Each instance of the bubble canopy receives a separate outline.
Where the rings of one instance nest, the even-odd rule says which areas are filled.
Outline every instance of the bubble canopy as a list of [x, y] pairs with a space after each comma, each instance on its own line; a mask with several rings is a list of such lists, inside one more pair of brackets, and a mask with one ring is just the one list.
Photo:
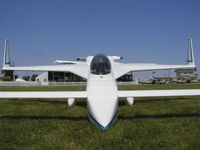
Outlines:
[[91, 63], [90, 67], [91, 71], [92, 74], [103, 75], [109, 74], [111, 71], [111, 64], [108, 58], [108, 57], [103, 54], [98, 54], [94, 56]]

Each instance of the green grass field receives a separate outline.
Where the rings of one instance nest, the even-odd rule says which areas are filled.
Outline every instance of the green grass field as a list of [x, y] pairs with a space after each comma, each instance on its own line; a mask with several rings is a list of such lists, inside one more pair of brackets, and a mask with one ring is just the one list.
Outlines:
[[[200, 150], [200, 97], [194, 97], [179, 97], [145, 98], [135, 98], [135, 105], [131, 106], [125, 105], [125, 99], [120, 99], [119, 106], [119, 116], [117, 121], [113, 124], [109, 130], [103, 131], [88, 121], [87, 117], [86, 100], [78, 98], [77, 105], [73, 107], [68, 107], [66, 99], [0, 99], [0, 150], [55, 150], [105, 150], [109, 149], [116, 150], [186, 150]], [[154, 85], [132, 86], [120, 86], [119, 89], [127, 90], [154, 89], [200, 89], [200, 85], [196, 84], [178, 85]], [[0, 87], [0, 91], [54, 91], [77, 90], [84, 90], [86, 87], [4, 87]]]

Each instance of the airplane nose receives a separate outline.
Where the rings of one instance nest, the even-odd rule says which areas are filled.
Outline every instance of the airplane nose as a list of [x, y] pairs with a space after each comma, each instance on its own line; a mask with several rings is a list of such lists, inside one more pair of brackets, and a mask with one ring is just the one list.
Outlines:
[[93, 121], [92, 122], [98, 125], [100, 128], [105, 129], [109, 128], [115, 115], [117, 111], [118, 106], [118, 102], [117, 99], [97, 99], [99, 100], [94, 100], [88, 101], [88, 109], [91, 117]]

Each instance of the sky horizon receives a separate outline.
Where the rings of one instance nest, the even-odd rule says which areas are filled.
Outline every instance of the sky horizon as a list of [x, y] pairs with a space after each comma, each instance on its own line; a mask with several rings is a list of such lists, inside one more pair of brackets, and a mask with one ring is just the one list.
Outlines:
[[200, 22], [199, 18], [200, 12], [200, 1], [196, 0], [170, 0], [166, 1], [154, 0], [149, 1], [145, 0], [100, 0], [83, 0], [85, 1], [77, 0], [41, 0], [43, 1], [35, 0], [0, 0], [0, 42], [1, 56], [0, 63], [3, 58], [3, 52], [4, 40], [8, 38], [12, 61], [14, 61], [16, 66], [27, 65], [44, 65], [51, 64], [55, 59], [68, 60], [74, 60], [79, 57], [84, 57], [101, 53], [108, 55], [117, 55], [125, 57], [122, 62], [145, 63], [176, 64], [186, 64], [187, 50], [188, 45], [187, 38], [192, 37], [197, 69], [199, 73], [200, 43]]

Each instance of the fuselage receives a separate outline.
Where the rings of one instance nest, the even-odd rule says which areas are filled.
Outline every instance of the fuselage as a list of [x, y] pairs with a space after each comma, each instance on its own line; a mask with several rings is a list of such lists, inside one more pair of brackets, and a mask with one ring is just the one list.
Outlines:
[[101, 128], [104, 129], [108, 129], [109, 127], [114, 121], [117, 116], [118, 102], [117, 90], [117, 86], [116, 81], [113, 75], [111, 65], [109, 58], [107, 58], [107, 56], [99, 54], [101, 55], [95, 55], [91, 62], [90, 67], [90, 71], [87, 83], [86, 92], [87, 90], [87, 99], [88, 115], [90, 120]]

